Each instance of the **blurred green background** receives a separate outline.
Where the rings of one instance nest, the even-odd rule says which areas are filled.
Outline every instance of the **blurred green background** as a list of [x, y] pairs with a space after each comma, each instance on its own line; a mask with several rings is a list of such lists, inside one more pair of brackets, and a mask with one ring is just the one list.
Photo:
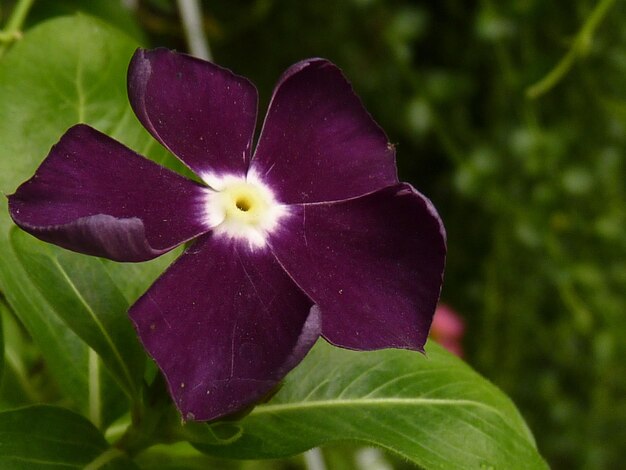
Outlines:
[[[540, 450], [555, 469], [618, 469], [626, 459], [626, 45], [626, 4], [619, 0], [575, 0], [555, 2], [540, 0], [387, 0], [256, 0], [202, 1], [202, 21], [215, 61], [249, 78], [258, 85], [264, 110], [276, 79], [287, 66], [309, 56], [327, 57], [342, 67], [369, 110], [397, 145], [400, 176], [432, 198], [447, 225], [449, 250], [447, 272], [442, 299], [464, 317], [467, 325], [464, 341], [467, 361], [512, 396], [534, 431]], [[97, 16], [151, 45], [187, 49], [176, 2], [168, 0], [42, 0], [35, 2], [27, 24], [79, 10]], [[3, 1], [0, 20], [3, 25], [14, 1]], [[330, 462], [341, 448], [326, 450]], [[339, 457], [331, 468], [343, 468]]]

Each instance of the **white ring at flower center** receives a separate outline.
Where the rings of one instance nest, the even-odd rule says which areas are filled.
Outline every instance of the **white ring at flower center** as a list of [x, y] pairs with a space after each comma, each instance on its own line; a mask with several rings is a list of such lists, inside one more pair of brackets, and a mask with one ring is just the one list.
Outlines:
[[255, 178], [247, 180], [239, 177], [228, 176], [220, 178], [211, 177], [204, 180], [210, 181], [214, 190], [208, 193], [205, 205], [207, 220], [215, 235], [247, 241], [252, 249], [265, 246], [267, 235], [276, 228], [279, 220], [286, 212], [286, 207], [276, 201], [270, 189]]

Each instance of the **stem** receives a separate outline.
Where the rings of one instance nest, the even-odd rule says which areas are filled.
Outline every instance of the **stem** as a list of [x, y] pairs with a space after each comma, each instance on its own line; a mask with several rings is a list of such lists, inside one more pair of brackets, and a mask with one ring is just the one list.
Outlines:
[[109, 463], [119, 458], [127, 455], [120, 450], [116, 448], [110, 448], [98, 456], [91, 462], [84, 467], [84, 470], [98, 470], [105, 467]]
[[19, 0], [13, 10], [5, 28], [0, 33], [0, 58], [5, 53], [11, 43], [20, 38], [22, 34], [21, 29], [30, 9], [35, 1], [33, 0]]
[[101, 401], [99, 357], [93, 349], [89, 348], [88, 358], [88, 379], [89, 401], [89, 417], [92, 422], [97, 428], [101, 428], [102, 424], [101, 407]]
[[198, 0], [177, 0], [178, 7], [180, 14], [184, 31], [189, 49], [192, 55], [205, 60], [212, 60], [212, 57], [208, 41], [203, 28], [201, 7]]
[[606, 15], [610, 8], [615, 2], [615, 0], [600, 0], [577, 34], [568, 52], [550, 72], [544, 77], [526, 90], [526, 94], [528, 98], [534, 99], [549, 91], [552, 88], [569, 72], [577, 58], [582, 56], [587, 52], [592, 41], [594, 32]]
[[131, 423], [124, 433], [114, 444], [115, 448], [132, 457], [152, 446], [161, 443], [172, 441], [171, 430], [179, 425], [180, 419], [169, 398], [165, 381], [160, 373], [149, 387], [144, 388], [144, 395], [141, 403], [134, 402], [131, 407]]

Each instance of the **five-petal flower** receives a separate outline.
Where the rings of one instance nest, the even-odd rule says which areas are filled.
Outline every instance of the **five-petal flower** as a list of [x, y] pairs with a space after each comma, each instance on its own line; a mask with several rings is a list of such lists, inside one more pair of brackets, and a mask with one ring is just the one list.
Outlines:
[[136, 51], [129, 68], [128, 93], [135, 114], [150, 133], [201, 178], [204, 184], [194, 182], [156, 164], [83, 123], [69, 129], [35, 173], [9, 199], [11, 216], [20, 227], [41, 239], [75, 251], [122, 261], [147, 261], [192, 239], [196, 240], [133, 306], [129, 314], [145, 347], [163, 371], [176, 405], [186, 419], [209, 420], [237, 411], [266, 395], [305, 355], [320, 335], [335, 345], [362, 351], [390, 347], [423, 350], [440, 290], [445, 256], [445, 232], [432, 203], [409, 185], [397, 181], [394, 147], [369, 115], [338, 68], [324, 59], [309, 59], [293, 65], [283, 75], [275, 88], [256, 149], [252, 151], [257, 105], [257, 91], [249, 81], [211, 63], [163, 49]]

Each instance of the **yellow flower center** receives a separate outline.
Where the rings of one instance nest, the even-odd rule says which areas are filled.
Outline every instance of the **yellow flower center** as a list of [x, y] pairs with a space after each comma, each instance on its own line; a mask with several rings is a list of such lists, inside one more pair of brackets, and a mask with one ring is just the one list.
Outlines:
[[238, 209], [244, 212], [247, 212], [252, 206], [252, 201], [246, 197], [245, 196], [237, 199], [235, 204]]
[[268, 195], [263, 193], [256, 185], [245, 182], [235, 182], [225, 186], [219, 193], [225, 214], [225, 220], [231, 220], [250, 225], [258, 224], [268, 210], [271, 203], [268, 199]]
[[215, 191], [208, 196], [206, 207], [209, 220], [216, 235], [224, 235], [230, 238], [247, 240], [251, 247], [260, 247], [265, 245], [266, 236], [276, 225], [280, 217], [284, 214], [286, 209], [276, 202], [270, 190], [262, 183], [233, 177], [225, 179], [214, 185]]

